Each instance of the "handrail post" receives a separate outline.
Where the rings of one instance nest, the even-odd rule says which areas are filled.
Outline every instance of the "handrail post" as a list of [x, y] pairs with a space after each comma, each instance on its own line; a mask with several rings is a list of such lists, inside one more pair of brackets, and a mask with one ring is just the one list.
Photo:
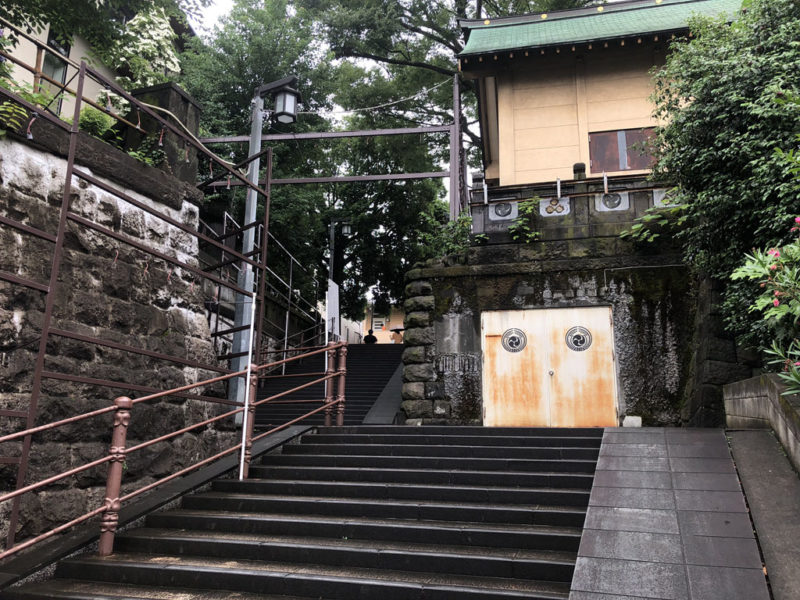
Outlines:
[[119, 499], [126, 452], [127, 429], [130, 422], [131, 410], [133, 403], [129, 397], [119, 397], [114, 400], [115, 410], [110, 451], [111, 459], [109, 464], [104, 502], [106, 508], [101, 520], [101, 530], [99, 542], [99, 556], [107, 556], [112, 554], [115, 535], [119, 517], [120, 503]]
[[337, 414], [336, 423], [339, 427], [343, 426], [344, 421], [345, 403], [346, 399], [345, 394], [346, 358], [347, 354], [347, 343], [345, 342], [338, 350], [338, 371]]
[[244, 458], [242, 474], [242, 479], [247, 479], [249, 474], [249, 468], [252, 457], [252, 445], [254, 425], [255, 408], [254, 404], [256, 398], [258, 383], [258, 374], [256, 370], [257, 367], [254, 363], [251, 367], [251, 372], [249, 384], [250, 386], [250, 401], [247, 407]]
[[324, 423], [326, 427], [332, 426], [332, 415], [333, 407], [329, 405], [334, 401], [334, 380], [332, 376], [336, 373], [336, 342], [328, 342], [327, 361], [326, 375], [328, 378], [325, 383], [325, 388], [326, 392], [325, 403], [328, 404], [324, 412], [325, 416]]

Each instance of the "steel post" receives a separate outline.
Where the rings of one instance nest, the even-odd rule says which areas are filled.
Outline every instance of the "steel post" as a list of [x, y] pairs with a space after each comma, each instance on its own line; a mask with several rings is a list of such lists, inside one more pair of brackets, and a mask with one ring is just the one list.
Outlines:
[[325, 403], [328, 404], [324, 412], [325, 416], [324, 422], [326, 427], [330, 427], [332, 423], [332, 416], [333, 408], [330, 404], [334, 401], [334, 389], [332, 376], [335, 374], [336, 354], [335, 342], [328, 342], [328, 349], [326, 352], [327, 361], [326, 370], [326, 374], [329, 378], [327, 379], [325, 388], [326, 392], [325, 397]]
[[345, 402], [346, 401], [345, 394], [346, 360], [347, 352], [347, 345], [346, 343], [338, 349], [338, 375], [337, 404], [336, 408], [337, 412], [336, 425], [342, 427], [344, 422]]
[[244, 455], [242, 471], [242, 479], [247, 479], [249, 475], [249, 469], [252, 458], [252, 448], [254, 424], [255, 408], [254, 404], [257, 392], [258, 380], [258, 375], [256, 371], [256, 364], [251, 364], [250, 387], [250, 400], [246, 409], [245, 436], [243, 451]]
[[130, 420], [133, 403], [129, 397], [119, 397], [114, 400], [116, 408], [113, 425], [112, 438], [110, 450], [111, 459], [108, 470], [105, 495], [105, 511], [102, 518], [98, 552], [100, 556], [107, 556], [112, 554], [115, 534], [118, 522], [120, 506], [120, 490], [126, 454], [126, 446], [127, 430]]

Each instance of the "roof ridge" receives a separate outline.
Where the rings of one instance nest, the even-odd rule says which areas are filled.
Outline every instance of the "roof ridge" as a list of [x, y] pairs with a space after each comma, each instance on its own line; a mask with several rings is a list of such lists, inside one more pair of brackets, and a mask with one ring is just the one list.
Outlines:
[[[653, 0], [627, 0], [622, 2], [575, 9], [570, 9], [548, 12], [530, 13], [522, 15], [481, 19], [462, 19], [458, 21], [462, 29], [466, 29], [470, 25], [474, 25], [471, 29], [488, 28], [498, 28], [518, 25], [558, 21], [595, 16], [600, 16], [630, 12], [636, 10], [659, 8], [678, 5], [711, 2], [715, 0], [664, 0], [660, 2]], [[542, 19], [540, 15], [547, 15], [547, 19]], [[597, 9], [603, 7], [602, 11]], [[487, 25], [486, 21], [491, 21]]]

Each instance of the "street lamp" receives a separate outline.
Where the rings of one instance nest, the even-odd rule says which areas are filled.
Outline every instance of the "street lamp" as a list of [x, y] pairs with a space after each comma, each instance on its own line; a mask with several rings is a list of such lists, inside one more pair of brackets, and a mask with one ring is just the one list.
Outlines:
[[[264, 97], [274, 97], [275, 109], [268, 111], [268, 120], [273, 118], [279, 122], [287, 124], [296, 122], [297, 105], [302, 99], [300, 93], [293, 87], [297, 85], [297, 76], [290, 76], [260, 86], [255, 89], [252, 105], [251, 126], [248, 157], [260, 154], [264, 122]], [[237, 293], [234, 318], [234, 328], [242, 328], [234, 333], [232, 354], [248, 353], [246, 355], [233, 357], [231, 367], [234, 371], [244, 370], [250, 362], [250, 352], [252, 348], [251, 332], [254, 318], [255, 296], [249, 297]], [[255, 189], [248, 187], [243, 222], [243, 226], [255, 222], [258, 194]], [[238, 377], [230, 380], [229, 399], [243, 404], [247, 382]], [[250, 264], [245, 264], [239, 272], [237, 284], [243, 289], [250, 291], [254, 289], [254, 274]], [[254, 247], [256, 228], [250, 227], [243, 232], [242, 254], [251, 258]], [[249, 163], [247, 179], [257, 189], [259, 182], [260, 159], [256, 158]], [[262, 244], [266, 243], [268, 234], [265, 230]]]
[[343, 235], [347, 236], [351, 235], [352, 229], [351, 222], [344, 220], [337, 220], [332, 218], [329, 227], [329, 273], [328, 290], [326, 296], [326, 319], [325, 338], [326, 344], [333, 336], [328, 334], [334, 334], [339, 337], [341, 330], [338, 287], [334, 280], [335, 233], [337, 224], [341, 224], [341, 230]]

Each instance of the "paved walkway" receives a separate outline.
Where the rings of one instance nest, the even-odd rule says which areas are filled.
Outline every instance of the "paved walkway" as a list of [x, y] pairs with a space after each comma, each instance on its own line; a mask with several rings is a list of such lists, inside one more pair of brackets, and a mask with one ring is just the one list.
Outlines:
[[775, 600], [797, 600], [800, 596], [800, 479], [792, 467], [779, 442], [771, 431], [733, 431], [728, 433], [741, 482], [746, 494], [767, 568], [772, 592]]
[[639, 429], [610, 428], [605, 431], [569, 600], [623, 600], [652, 599], [687, 600], [770, 600], [751, 523], [723, 430], [645, 428]]

